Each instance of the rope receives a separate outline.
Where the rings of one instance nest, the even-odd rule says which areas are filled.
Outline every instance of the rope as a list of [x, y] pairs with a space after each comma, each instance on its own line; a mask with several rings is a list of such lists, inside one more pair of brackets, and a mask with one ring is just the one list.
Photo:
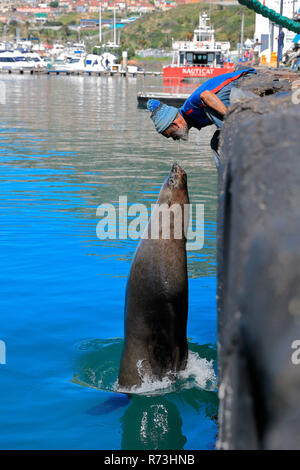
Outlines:
[[257, 0], [238, 0], [239, 3], [253, 10], [257, 13], [269, 19], [274, 23], [278, 24], [289, 30], [299, 34], [300, 32], [300, 23], [299, 23], [277, 13], [273, 10], [263, 5]]

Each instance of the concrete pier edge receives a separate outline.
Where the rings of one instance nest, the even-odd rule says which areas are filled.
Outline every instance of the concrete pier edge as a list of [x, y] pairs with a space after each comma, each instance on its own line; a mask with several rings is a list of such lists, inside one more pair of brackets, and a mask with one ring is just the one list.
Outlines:
[[218, 191], [217, 272], [219, 399], [219, 428], [217, 449], [300, 449], [300, 366], [294, 345], [300, 344], [300, 103], [299, 74], [274, 70], [258, 70], [257, 76], [245, 78], [239, 82], [240, 101], [232, 105], [226, 116], [220, 139], [220, 161]]

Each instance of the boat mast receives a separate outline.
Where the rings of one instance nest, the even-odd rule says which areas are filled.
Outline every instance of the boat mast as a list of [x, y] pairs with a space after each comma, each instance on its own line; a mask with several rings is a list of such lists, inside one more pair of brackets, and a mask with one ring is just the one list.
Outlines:
[[101, 0], [99, 2], [99, 42], [101, 45], [102, 41], [102, 9]]
[[116, 12], [115, 8], [116, 8], [114, 4], [114, 37], [113, 35], [114, 39], [114, 45], [116, 45]]
[[243, 56], [244, 44], [244, 13], [243, 11], [242, 16], [241, 29], [240, 46], [240, 58], [244, 57]]

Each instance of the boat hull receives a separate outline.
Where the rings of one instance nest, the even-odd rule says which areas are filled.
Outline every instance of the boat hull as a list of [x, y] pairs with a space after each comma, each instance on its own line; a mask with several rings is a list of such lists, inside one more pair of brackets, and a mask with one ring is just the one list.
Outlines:
[[234, 65], [231, 63], [223, 67], [210, 67], [188, 66], [165, 66], [163, 69], [163, 80], [174, 80], [181, 81], [187, 78], [203, 78], [208, 79], [222, 74], [227, 73], [234, 71]]
[[147, 103], [149, 99], [156, 99], [165, 104], [176, 107], [181, 107], [190, 95], [189, 93], [185, 94], [181, 93], [168, 93], [160, 92], [162, 93], [144, 92], [140, 92], [137, 94], [138, 108], [147, 108]]

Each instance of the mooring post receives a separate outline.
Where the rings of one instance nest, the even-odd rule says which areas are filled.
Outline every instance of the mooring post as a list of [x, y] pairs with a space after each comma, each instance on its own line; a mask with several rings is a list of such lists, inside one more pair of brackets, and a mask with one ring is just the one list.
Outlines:
[[[277, 62], [277, 69], [278, 69], [280, 65], [279, 65], [282, 58], [283, 39], [282, 36], [284, 34], [282, 30], [282, 26], [280, 24], [279, 28], [278, 37], [278, 43]], [[282, 17], [283, 11], [283, 0], [281, 0], [280, 7], [280, 14]]]

